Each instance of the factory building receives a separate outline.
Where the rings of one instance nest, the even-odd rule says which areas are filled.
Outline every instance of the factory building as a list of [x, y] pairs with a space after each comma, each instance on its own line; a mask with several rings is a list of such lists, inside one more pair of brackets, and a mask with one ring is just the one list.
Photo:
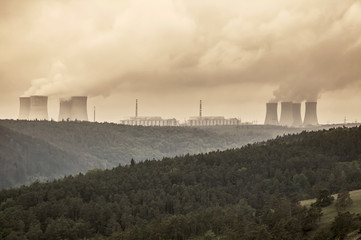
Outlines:
[[237, 125], [241, 124], [241, 120], [236, 118], [226, 119], [222, 116], [202, 116], [202, 100], [200, 100], [199, 111], [199, 116], [197, 117], [190, 117], [188, 121], [187, 119], [186, 125], [189, 126], [220, 126], [233, 125]]
[[147, 117], [143, 116], [139, 117], [138, 114], [138, 99], [136, 99], [135, 110], [135, 117], [130, 117], [129, 119], [121, 120], [120, 119], [120, 124], [135, 126], [179, 126], [179, 122], [174, 118], [168, 119], [164, 119], [158, 116], [154, 117]]
[[241, 124], [241, 120], [236, 118], [226, 119], [224, 117], [220, 116], [206, 116], [204, 117], [190, 117], [189, 121], [188, 119], [186, 125], [189, 126], [216, 126], [235, 125], [239, 125]]
[[124, 120], [120, 120], [120, 124], [136, 126], [177, 126], [180, 124], [179, 123], [175, 118], [169, 119], [164, 119], [160, 117], [131, 117], [131, 118]]

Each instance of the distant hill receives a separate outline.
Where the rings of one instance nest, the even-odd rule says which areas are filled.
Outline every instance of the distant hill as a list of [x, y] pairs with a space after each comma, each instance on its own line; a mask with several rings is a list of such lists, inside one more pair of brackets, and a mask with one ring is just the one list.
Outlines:
[[361, 189], [361, 127], [341, 128], [289, 135], [265, 142], [247, 145], [241, 148], [158, 160], [148, 160], [138, 163], [132, 161], [130, 165], [116, 167], [110, 170], [91, 170], [86, 173], [68, 177], [48, 183], [34, 183], [30, 186], [0, 191], [0, 238], [17, 239], [111, 239], [313, 239], [341, 239], [351, 231], [356, 232], [361, 229], [361, 216], [349, 213], [339, 213], [330, 225], [323, 229], [319, 227], [323, 209], [318, 207], [306, 208], [298, 202], [303, 199], [315, 198], [325, 188], [332, 194], [345, 190]]
[[38, 179], [42, 180], [47, 179], [47, 176], [51, 176], [52, 178], [64, 176], [66, 174], [75, 174], [83, 169], [91, 167], [86, 160], [83, 161], [70, 153], [55, 147], [43, 140], [31, 137], [14, 131], [0, 125], [0, 188], [18, 185], [20, 183], [27, 183], [32, 182]]
[[[7, 132], [6, 136], [0, 136], [2, 140], [0, 146], [2, 158], [0, 160], [3, 167], [0, 173], [1, 184], [0, 189], [24, 184], [28, 184], [37, 179], [42, 181], [89, 170], [93, 168], [110, 168], [120, 165], [130, 164], [131, 159], [138, 161], [148, 159], [161, 159], [165, 157], [182, 156], [180, 155], [203, 153], [216, 150], [222, 150], [241, 147], [246, 144], [264, 140], [288, 133], [301, 131], [296, 129], [273, 126], [253, 126], [247, 125], [194, 128], [188, 127], [157, 127], [127, 126], [109, 123], [72, 122], [34, 121], [0, 120], [1, 130]], [[11, 138], [16, 141], [16, 145], [9, 146]]]

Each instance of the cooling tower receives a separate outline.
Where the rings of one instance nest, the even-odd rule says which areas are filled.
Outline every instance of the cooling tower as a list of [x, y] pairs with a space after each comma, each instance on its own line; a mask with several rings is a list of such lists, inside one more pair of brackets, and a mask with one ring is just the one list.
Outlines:
[[18, 119], [22, 120], [26, 120], [29, 119], [30, 107], [30, 97], [20, 97], [19, 100], [20, 100], [20, 104], [19, 115]]
[[293, 109], [292, 111], [293, 103], [291, 102], [281, 102], [281, 112], [280, 121], [280, 125], [289, 126], [291, 126], [293, 123]]
[[292, 107], [293, 115], [293, 121], [292, 126], [297, 127], [303, 126], [302, 125], [301, 108], [301, 103], [293, 103]]
[[48, 120], [48, 114], [47, 105], [48, 97], [46, 96], [31, 96], [30, 99], [30, 108], [29, 119], [32, 120]]
[[278, 125], [278, 115], [277, 110], [278, 104], [277, 102], [275, 103], [267, 103], [266, 106], [266, 112], [265, 125]]
[[71, 112], [72, 104], [71, 100], [61, 99], [60, 98], [59, 114], [58, 121], [69, 120], [71, 119]]
[[305, 111], [304, 126], [313, 125], [318, 125], [317, 112], [317, 102], [306, 102], [305, 105]]
[[87, 97], [85, 96], [75, 96], [71, 98], [71, 120], [88, 121], [87, 106]]

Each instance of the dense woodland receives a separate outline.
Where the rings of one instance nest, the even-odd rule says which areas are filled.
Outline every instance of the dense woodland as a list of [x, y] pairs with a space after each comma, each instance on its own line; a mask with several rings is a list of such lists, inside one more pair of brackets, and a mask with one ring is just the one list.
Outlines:
[[239, 147], [252, 142], [265, 140], [290, 132], [296, 132], [301, 130], [280, 127], [260, 126], [252, 126], [244, 125], [240, 126], [193, 128], [187, 127], [155, 127], [129, 126], [107, 123], [36, 121], [26, 121], [0, 120], [0, 179], [0, 189], [28, 184], [37, 179], [43, 181], [81, 172], [85, 173], [88, 169], [99, 168], [103, 169], [128, 164], [132, 158], [137, 162], [147, 159], [160, 159], [164, 157], [172, 157], [187, 154], [194, 154]]
[[354, 128], [340, 128], [280, 137], [270, 141], [247, 145], [241, 148], [158, 160], [147, 160], [137, 163], [133, 159], [129, 165], [116, 167], [111, 170], [95, 170], [47, 183], [35, 182], [29, 186], [0, 191], [0, 239], [191, 239], [342, 239], [348, 232], [361, 229], [361, 216], [346, 212], [340, 212], [331, 226], [320, 228], [318, 222], [322, 212], [321, 204], [314, 204], [311, 208], [301, 207], [299, 200], [316, 197], [321, 198], [323, 193], [334, 193], [361, 188], [361, 127]]

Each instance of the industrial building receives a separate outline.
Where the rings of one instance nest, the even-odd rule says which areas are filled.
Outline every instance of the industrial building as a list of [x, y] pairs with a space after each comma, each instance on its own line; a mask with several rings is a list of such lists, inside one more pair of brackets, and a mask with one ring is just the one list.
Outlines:
[[160, 117], [131, 117], [131, 118], [124, 120], [120, 120], [120, 124], [136, 126], [177, 126], [180, 124], [179, 123], [175, 118], [169, 119], [164, 119]]
[[236, 118], [233, 118], [227, 119], [221, 116], [205, 116], [203, 117], [190, 117], [189, 121], [188, 119], [186, 125], [189, 126], [216, 126], [235, 125], [239, 125], [241, 124], [241, 120]]
[[199, 116], [197, 117], [190, 117], [188, 121], [187, 119], [186, 125], [189, 126], [220, 126], [233, 125], [237, 125], [241, 124], [241, 120], [236, 118], [227, 119], [222, 116], [202, 116], [202, 100], [200, 100], [199, 111]]
[[120, 124], [135, 126], [179, 126], [179, 122], [174, 118], [168, 119], [164, 119], [158, 116], [152, 117], [142, 116], [138, 116], [138, 99], [136, 99], [135, 110], [135, 117], [131, 117], [127, 119], [124, 120], [120, 120]]

